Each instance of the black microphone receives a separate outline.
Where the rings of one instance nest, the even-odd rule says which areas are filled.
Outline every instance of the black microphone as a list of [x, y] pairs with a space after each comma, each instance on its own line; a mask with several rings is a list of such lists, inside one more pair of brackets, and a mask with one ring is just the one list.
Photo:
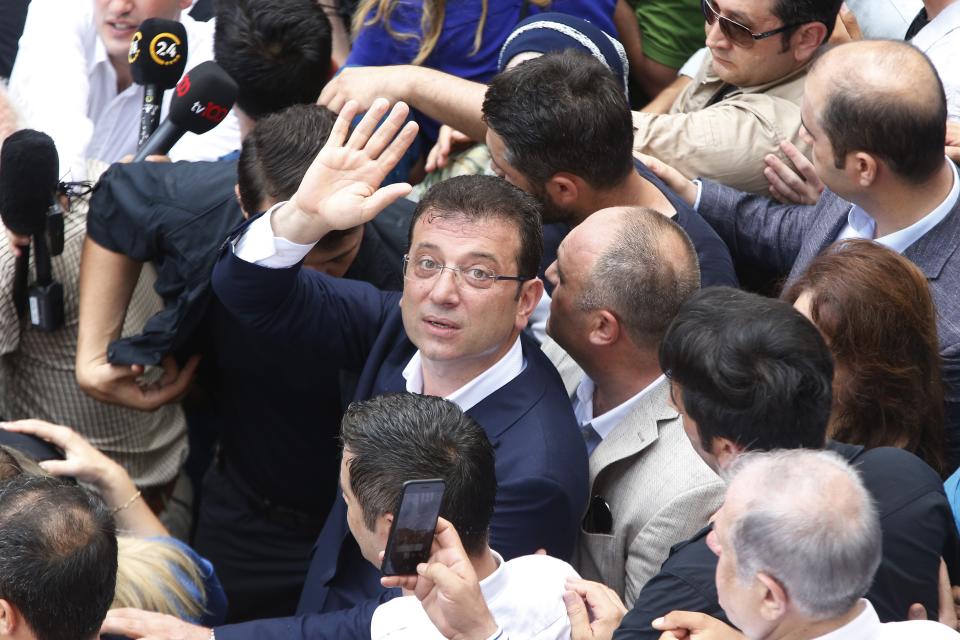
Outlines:
[[202, 134], [212, 129], [226, 117], [236, 100], [238, 88], [234, 80], [218, 65], [212, 61], [207, 61], [195, 67], [186, 73], [177, 85], [170, 106], [168, 116], [146, 143], [140, 148], [134, 158], [134, 162], [143, 161], [150, 155], [165, 155], [180, 138], [187, 132]]
[[0, 151], [0, 217], [6, 227], [15, 234], [31, 236], [36, 252], [37, 285], [28, 289], [27, 284], [29, 256], [29, 246], [22, 248], [20, 257], [16, 260], [13, 297], [18, 316], [22, 316], [29, 303], [31, 324], [43, 330], [52, 331], [63, 323], [63, 286], [53, 280], [50, 261], [51, 253], [46, 236], [53, 217], [62, 225], [62, 214], [55, 204], [55, 195], [58, 183], [59, 159], [54, 142], [48, 135], [34, 130], [25, 129], [14, 133], [5, 140]]
[[180, 22], [158, 18], [149, 18], [141, 24], [131, 41], [128, 57], [133, 80], [136, 84], [144, 86], [144, 96], [142, 106], [138, 145], [139, 149], [155, 131], [159, 125], [161, 105], [164, 91], [175, 87], [186, 67], [188, 47], [186, 30]]

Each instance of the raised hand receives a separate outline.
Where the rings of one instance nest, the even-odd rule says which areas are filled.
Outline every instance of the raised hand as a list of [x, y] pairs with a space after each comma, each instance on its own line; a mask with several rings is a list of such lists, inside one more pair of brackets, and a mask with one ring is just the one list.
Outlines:
[[566, 585], [568, 591], [564, 593], [564, 601], [571, 626], [571, 640], [609, 640], [619, 625], [627, 610], [620, 598], [612, 589], [600, 583], [583, 580], [568, 579]]
[[328, 140], [307, 171], [297, 191], [291, 200], [274, 213], [271, 221], [275, 235], [300, 244], [314, 243], [331, 231], [351, 228], [365, 223], [395, 200], [409, 193], [412, 187], [408, 184], [401, 183], [380, 187], [387, 174], [395, 167], [415, 138], [418, 128], [415, 122], [404, 123], [409, 112], [407, 105], [401, 102], [396, 104], [382, 123], [378, 124], [390, 107], [385, 99], [377, 99], [353, 131], [349, 132], [350, 124], [359, 111], [358, 104], [352, 101], [344, 105], [331, 131]]

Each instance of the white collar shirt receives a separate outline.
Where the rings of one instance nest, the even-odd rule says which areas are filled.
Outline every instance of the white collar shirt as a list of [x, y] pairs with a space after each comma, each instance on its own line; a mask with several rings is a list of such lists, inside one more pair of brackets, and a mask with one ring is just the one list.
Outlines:
[[812, 640], [913, 640], [921, 638], [925, 640], [953, 640], [960, 638], [960, 634], [945, 625], [931, 621], [914, 621], [881, 623], [871, 603], [865, 599], [860, 599], [860, 605], [864, 607], [860, 614], [851, 622], [832, 632], [818, 637]]
[[947, 197], [935, 209], [913, 224], [896, 232], [875, 239], [876, 229], [876, 222], [873, 217], [857, 205], [853, 205], [848, 214], [848, 221], [836, 239], [841, 240], [855, 238], [872, 239], [896, 252], [901, 253], [945, 219], [955, 207], [960, 199], [960, 175], [955, 164], [948, 161], [953, 173], [953, 185]]
[[654, 381], [635, 395], [622, 403], [598, 416], [593, 416], [593, 396], [596, 388], [593, 380], [585, 374], [577, 388], [574, 403], [574, 412], [581, 428], [589, 423], [601, 439], [605, 439], [624, 418], [656, 387], [664, 380], [665, 376], [661, 375]]
[[960, 56], [960, 3], [954, 1], [946, 7], [911, 39], [910, 43], [926, 54], [935, 68], [944, 87], [948, 106], [948, 118], [960, 121], [960, 65], [956, 64]]

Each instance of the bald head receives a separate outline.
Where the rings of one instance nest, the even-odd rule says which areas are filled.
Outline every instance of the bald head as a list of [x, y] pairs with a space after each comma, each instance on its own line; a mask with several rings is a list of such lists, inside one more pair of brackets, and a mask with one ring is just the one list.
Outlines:
[[877, 40], [852, 42], [830, 49], [815, 62], [808, 76], [806, 98], [812, 101], [818, 123], [830, 140], [837, 168], [843, 168], [848, 153], [861, 151], [871, 154], [887, 164], [894, 173], [906, 180], [917, 183], [924, 182], [943, 166], [944, 145], [947, 110], [943, 87], [933, 65], [919, 50], [904, 42]]
[[735, 466], [720, 521], [726, 530], [723, 534], [736, 555], [737, 573], [742, 582], [750, 581], [759, 573], [765, 573], [779, 581], [801, 613], [815, 619], [829, 619], [847, 613], [869, 588], [881, 557], [881, 533], [879, 519], [871, 497], [858, 474], [847, 462], [833, 452], [796, 449], [744, 455]]
[[690, 239], [676, 223], [653, 209], [638, 207], [616, 207], [598, 211], [573, 230], [568, 238], [572, 248], [579, 244], [587, 245], [596, 257], [590, 270], [579, 305], [582, 310], [605, 308], [614, 313], [635, 346], [646, 349], [656, 349], [681, 305], [699, 289], [700, 277], [696, 252]]

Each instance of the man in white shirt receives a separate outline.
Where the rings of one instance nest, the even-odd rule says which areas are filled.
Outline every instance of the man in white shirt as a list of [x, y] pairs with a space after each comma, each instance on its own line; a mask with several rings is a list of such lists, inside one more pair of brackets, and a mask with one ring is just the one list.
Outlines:
[[[127, 57], [132, 36], [143, 21], [149, 18], [179, 19], [185, 27], [188, 38], [187, 70], [213, 57], [213, 22], [198, 22], [180, 12], [190, 6], [191, 0], [32, 0], [9, 86], [10, 97], [26, 126], [46, 132], [55, 140], [61, 159], [61, 171], [74, 181], [88, 178], [87, 160], [110, 164], [136, 151], [143, 94], [142, 87], [134, 85]], [[188, 133], [171, 149], [170, 157], [175, 160], [212, 160], [239, 148], [239, 127], [235, 115], [231, 114], [203, 137]], [[160, 117], [165, 117], [171, 94], [166, 91]]]
[[649, 578], [656, 574], [672, 546], [686, 540], [703, 527], [722, 501], [723, 483], [698, 456], [685, 434], [682, 416], [671, 406], [669, 385], [658, 363], [658, 350], [665, 331], [683, 303], [698, 290], [700, 280], [696, 254], [690, 239], [678, 225], [656, 210], [634, 207], [616, 207], [596, 212], [572, 230], [559, 247], [557, 259], [545, 274], [555, 284], [547, 327], [550, 338], [542, 346], [562, 375], [590, 454], [591, 502], [581, 529], [573, 562], [585, 579], [598, 581], [615, 590], [630, 607]]
[[935, 67], [943, 85], [947, 101], [949, 119], [960, 123], [960, 68], [956, 63], [960, 53], [960, 3], [956, 0], [925, 0], [923, 4], [922, 17], [917, 16], [921, 23], [924, 18], [926, 23], [909, 41], [928, 56]]
[[[716, 581], [719, 600], [730, 621], [749, 639], [840, 640], [949, 639], [960, 638], [959, 633], [935, 621], [915, 621], [881, 624], [870, 602], [863, 598], [881, 561], [881, 527], [877, 510], [857, 471], [834, 452], [797, 449], [744, 455], [737, 461], [724, 503], [714, 521], [713, 531], [707, 536], [707, 544], [718, 557]], [[673, 612], [653, 622], [655, 628], [665, 632], [662, 638], [739, 638], [732, 629], [706, 615]]]

